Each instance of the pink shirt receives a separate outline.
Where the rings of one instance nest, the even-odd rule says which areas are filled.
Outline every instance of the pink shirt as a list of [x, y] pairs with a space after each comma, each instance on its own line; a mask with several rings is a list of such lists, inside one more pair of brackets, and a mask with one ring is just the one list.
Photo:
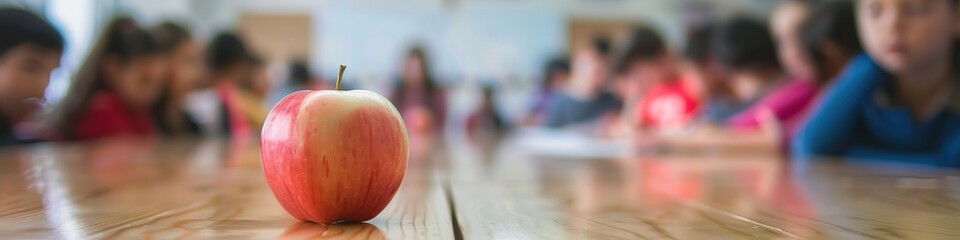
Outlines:
[[792, 133], [792, 131], [800, 121], [797, 121], [803, 117], [806, 110], [818, 95], [820, 88], [819, 84], [813, 81], [805, 80], [791, 80], [768, 94], [759, 101], [743, 111], [735, 115], [728, 119], [727, 125], [734, 129], [754, 129], [759, 127], [758, 115], [764, 109], [770, 109], [773, 113], [780, 121], [786, 133]]

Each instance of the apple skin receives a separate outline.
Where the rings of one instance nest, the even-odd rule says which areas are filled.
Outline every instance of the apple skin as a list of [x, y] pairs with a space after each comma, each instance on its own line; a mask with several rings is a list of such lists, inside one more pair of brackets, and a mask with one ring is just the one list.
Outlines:
[[409, 141], [403, 121], [398, 111], [387, 99], [376, 93], [364, 90], [338, 91], [299, 91], [286, 96], [269, 113], [261, 133], [261, 165], [269, 186], [284, 209], [294, 217], [300, 220], [324, 224], [343, 222], [362, 222], [372, 219], [382, 211], [395, 195], [402, 181], [408, 161]]

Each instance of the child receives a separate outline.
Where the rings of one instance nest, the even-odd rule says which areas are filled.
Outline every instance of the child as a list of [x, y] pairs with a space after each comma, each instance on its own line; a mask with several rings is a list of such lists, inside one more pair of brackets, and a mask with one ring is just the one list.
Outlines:
[[543, 79], [534, 99], [534, 103], [530, 112], [521, 120], [521, 124], [531, 126], [540, 125], [543, 121], [548, 107], [554, 100], [559, 92], [567, 82], [570, 71], [569, 60], [564, 57], [557, 57], [549, 62], [545, 68], [543, 74]]
[[713, 32], [717, 26], [711, 25], [707, 25], [693, 28], [688, 35], [684, 51], [685, 58], [682, 70], [685, 77], [691, 79], [696, 85], [696, 93], [701, 99], [705, 100], [704, 106], [701, 107], [698, 118], [704, 122], [714, 124], [721, 123], [731, 116], [741, 111], [747, 107], [746, 105], [732, 100], [730, 90], [723, 75], [718, 62], [714, 59], [712, 46]]
[[59, 66], [60, 58], [64, 48], [64, 43], [62, 35], [43, 19], [27, 11], [9, 8], [0, 10], [0, 146], [17, 144], [26, 142], [23, 136], [18, 136], [14, 128], [17, 124], [28, 119], [34, 112], [38, 110], [43, 102], [45, 90], [52, 70]]
[[815, 6], [811, 14], [800, 30], [804, 50], [812, 63], [815, 75], [813, 77], [820, 82], [821, 87], [830, 82], [839, 74], [849, 61], [862, 51], [862, 47], [856, 22], [854, 1], [842, 0], [825, 2]]
[[244, 115], [237, 91], [237, 85], [252, 74], [253, 61], [246, 45], [239, 35], [231, 33], [220, 33], [211, 40], [206, 53], [206, 61], [213, 80], [216, 101], [218, 102], [218, 114], [207, 121], [209, 130], [206, 132], [211, 132], [215, 135], [228, 136], [242, 140], [247, 139], [253, 135], [254, 128]]
[[[722, 81], [714, 85], [711, 99], [724, 99], [724, 113], [730, 109], [745, 105], [751, 105], [766, 94], [771, 89], [778, 85], [781, 74], [776, 51], [776, 47], [768, 30], [764, 25], [749, 18], [737, 17], [714, 26], [710, 38], [710, 57], [715, 64]], [[729, 132], [723, 122], [719, 127], [711, 124], [693, 126], [686, 135], [665, 136], [660, 143], [671, 148], [696, 148], [707, 147], [728, 150], [739, 150], [740, 146], [752, 149], [775, 150], [778, 136], [763, 134], [768, 129], [776, 127], [769, 123], [769, 114], [757, 114], [764, 119], [761, 134], [746, 134]], [[707, 114], [718, 115], [716, 109], [709, 109]]]
[[294, 92], [302, 90], [312, 90], [331, 89], [334, 87], [327, 86], [326, 82], [317, 79], [313, 79], [314, 75], [311, 72], [308, 63], [304, 60], [295, 60], [291, 62], [287, 71], [287, 80], [271, 92], [269, 96], [269, 105], [275, 105], [284, 97]]
[[189, 115], [185, 108], [187, 94], [194, 90], [202, 80], [204, 72], [202, 65], [200, 46], [193, 40], [188, 32], [182, 27], [173, 23], [162, 23], [152, 29], [152, 33], [157, 40], [160, 47], [166, 58], [166, 75], [160, 99], [153, 107], [153, 113], [155, 117], [155, 122], [160, 131], [166, 135], [171, 136], [185, 135], [200, 136], [200, 128], [193, 116]]
[[625, 94], [628, 104], [635, 102], [636, 106], [628, 106], [623, 109], [628, 112], [621, 114], [633, 119], [634, 126], [644, 129], [660, 131], [676, 131], [685, 126], [693, 120], [699, 108], [699, 98], [695, 84], [681, 75], [673, 55], [669, 52], [665, 43], [658, 33], [648, 27], [640, 27], [634, 30], [621, 59], [615, 70], [627, 84], [622, 87], [628, 93], [635, 91], [641, 95], [631, 94]]
[[81, 140], [120, 136], [148, 136], [154, 133], [150, 109], [160, 95], [163, 65], [159, 47], [150, 34], [139, 28], [131, 18], [120, 17], [114, 20], [107, 26], [92, 49], [78, 72], [54, 117], [54, 124], [65, 140]]
[[430, 70], [429, 64], [425, 50], [420, 47], [412, 47], [407, 53], [402, 66], [402, 72], [400, 78], [396, 83], [390, 96], [391, 101], [396, 105], [409, 129], [416, 133], [427, 133], [443, 129], [446, 115], [446, 104], [445, 95], [442, 88], [438, 86]]
[[788, 134], [793, 131], [795, 123], [802, 119], [807, 107], [818, 94], [822, 84], [832, 79], [834, 69], [842, 68], [845, 62], [860, 49], [853, 18], [852, 3], [844, 1], [829, 2], [817, 7], [810, 19], [807, 18], [809, 6], [797, 0], [786, 2], [774, 12], [771, 23], [779, 46], [778, 55], [788, 75], [787, 82], [775, 89], [744, 111], [730, 118], [727, 122], [729, 127], [740, 130], [751, 130], [760, 127], [761, 112], [768, 111], [778, 122], [782, 123], [780, 132]]
[[252, 57], [253, 68], [250, 75], [239, 84], [237, 94], [241, 111], [248, 122], [252, 123], [252, 126], [257, 130], [261, 129], [269, 111], [266, 105], [266, 99], [267, 95], [270, 91], [270, 82], [268, 78], [267, 67], [263, 60], [258, 57]]
[[740, 103], [753, 103], [781, 84], [782, 74], [778, 58], [776, 46], [767, 27], [761, 23], [747, 17], [736, 17], [717, 26], [713, 33], [712, 42], [713, 57], [718, 61], [722, 73], [725, 77], [726, 83], [729, 87], [731, 100]]
[[482, 98], [480, 104], [466, 119], [465, 127], [468, 135], [474, 135], [487, 132], [492, 133], [499, 133], [506, 132], [509, 128], [507, 123], [501, 115], [496, 106], [495, 99], [495, 89], [493, 85], [488, 85], [482, 87]]
[[876, 160], [891, 160], [951, 167], [960, 167], [960, 87], [957, 69], [957, 36], [960, 32], [960, 12], [958, 0], [861, 0], [856, 2], [857, 19], [859, 30], [866, 52], [852, 60], [830, 91], [826, 92], [818, 109], [814, 111], [807, 124], [800, 130], [793, 143], [794, 156], [801, 159], [823, 156], [838, 156], [855, 159]]
[[777, 47], [778, 58], [788, 78], [799, 80], [809, 80], [813, 78], [814, 70], [809, 57], [802, 49], [801, 29], [811, 13], [811, 7], [807, 0], [787, 0], [779, 4], [770, 15], [769, 26]]
[[592, 47], [584, 48], [577, 52], [572, 63], [572, 75], [563, 92], [558, 95], [547, 108], [543, 123], [547, 127], [556, 128], [576, 125], [589, 124], [598, 120], [610, 112], [619, 110], [621, 104], [612, 94], [606, 91], [607, 77], [607, 56], [609, 52], [609, 44], [604, 40], [596, 40]]

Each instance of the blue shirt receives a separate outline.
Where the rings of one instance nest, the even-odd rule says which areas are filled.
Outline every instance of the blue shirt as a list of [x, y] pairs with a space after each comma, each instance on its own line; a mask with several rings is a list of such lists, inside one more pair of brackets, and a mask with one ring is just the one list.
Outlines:
[[819, 156], [838, 156], [846, 158], [869, 160], [892, 160], [941, 166], [960, 167], [960, 116], [956, 108], [957, 90], [953, 96], [951, 105], [929, 119], [915, 120], [909, 109], [889, 103], [885, 99], [892, 76], [887, 73], [865, 54], [861, 54], [852, 60], [833, 86], [825, 92], [819, 105], [812, 113], [808, 121], [798, 132], [793, 141], [792, 150], [793, 156], [799, 160], [809, 159]]
[[724, 97], [711, 97], [709, 100], [704, 110], [701, 112], [700, 119], [709, 123], [716, 124], [724, 124], [727, 120], [729, 118], [741, 112], [751, 106], [756, 102], [756, 99], [744, 102], [740, 102]]
[[548, 106], [544, 122], [547, 127], [556, 128], [583, 123], [591, 122], [598, 119], [608, 112], [614, 111], [620, 108], [620, 102], [611, 94], [605, 92], [590, 100], [584, 101], [573, 97], [565, 93], [558, 94], [554, 100]]

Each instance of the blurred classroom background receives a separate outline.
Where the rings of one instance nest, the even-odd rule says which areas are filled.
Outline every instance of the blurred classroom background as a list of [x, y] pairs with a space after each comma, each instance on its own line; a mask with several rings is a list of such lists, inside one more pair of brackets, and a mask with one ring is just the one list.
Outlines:
[[480, 87], [493, 84], [501, 91], [496, 102], [506, 118], [516, 122], [524, 114], [543, 76], [543, 68], [553, 58], [563, 56], [599, 37], [618, 43], [624, 41], [633, 26], [644, 24], [654, 26], [668, 39], [672, 47], [680, 48], [690, 27], [718, 17], [734, 14], [754, 14], [764, 17], [779, 0], [697, 0], [667, 1], [591, 0], [549, 0], [500, 1], [416, 0], [393, 1], [375, 0], [327, 1], [293, 0], [207, 0], [199, 1], [183, 0], [161, 1], [133, 0], [2, 0], [3, 5], [26, 8], [47, 18], [65, 35], [67, 46], [62, 64], [53, 75], [46, 96], [49, 104], [55, 104], [65, 95], [71, 75], [76, 72], [98, 34], [114, 16], [131, 16], [144, 27], [171, 21], [187, 28], [198, 42], [205, 43], [220, 31], [240, 32], [252, 49], [268, 62], [271, 88], [280, 88], [289, 78], [289, 66], [296, 61], [306, 61], [314, 81], [334, 82], [339, 64], [350, 66], [344, 76], [346, 84], [355, 88], [371, 89], [387, 96], [392, 82], [399, 74], [402, 59], [411, 45], [420, 45], [427, 49], [433, 73], [440, 84], [450, 89], [451, 119], [464, 118], [469, 109], [480, 101]]
[[[344, 89], [370, 89], [391, 99], [413, 135], [448, 134], [467, 137], [492, 133], [533, 133], [547, 147], [560, 133], [612, 141], [645, 151], [708, 149], [724, 151], [773, 150], [808, 160], [825, 156], [902, 161], [941, 166], [960, 166], [960, 84], [958, 80], [960, 0], [694, 0], [660, 1], [598, 0], [428, 0], [266, 1], [252, 0], [158, 1], [136, 0], [4, 0], [3, 51], [9, 69], [1, 76], [0, 101], [0, 144], [99, 139], [122, 136], [178, 136], [256, 139], [271, 107], [293, 91], [332, 89], [341, 64], [348, 66], [343, 78]], [[27, 67], [16, 68], [22, 58]]]

